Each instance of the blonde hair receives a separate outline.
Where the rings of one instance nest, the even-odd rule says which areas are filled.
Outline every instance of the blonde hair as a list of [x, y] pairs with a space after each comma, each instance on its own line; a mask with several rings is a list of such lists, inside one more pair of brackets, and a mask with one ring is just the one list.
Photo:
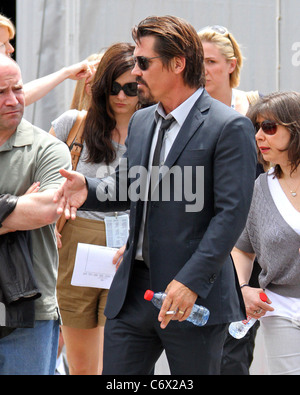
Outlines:
[[[86, 89], [86, 79], [82, 79], [77, 81], [72, 100], [71, 104], [70, 109], [76, 109], [80, 111], [89, 109], [91, 100], [91, 95], [88, 95]], [[99, 54], [93, 54], [89, 56], [86, 60], [90, 62], [98, 60], [100, 61], [103, 56], [103, 52]], [[90, 83], [92, 86], [92, 81]]]
[[9, 38], [10, 40], [14, 38], [15, 36], [15, 27], [13, 23], [8, 18], [1, 14], [0, 15], [0, 27], [6, 27], [8, 29], [9, 33]]
[[221, 53], [226, 59], [228, 61], [234, 59], [238, 60], [237, 61], [235, 69], [230, 75], [230, 87], [235, 88], [239, 86], [240, 80], [240, 73], [242, 68], [243, 62], [243, 58], [242, 53], [238, 44], [233, 35], [226, 30], [223, 34], [213, 30], [213, 28], [208, 27], [204, 29], [199, 31], [198, 35], [202, 43], [203, 42], [208, 42], [214, 44], [218, 48]]

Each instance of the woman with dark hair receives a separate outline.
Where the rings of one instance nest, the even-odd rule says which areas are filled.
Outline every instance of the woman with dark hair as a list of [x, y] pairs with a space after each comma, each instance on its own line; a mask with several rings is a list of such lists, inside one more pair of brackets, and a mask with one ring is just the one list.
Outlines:
[[[300, 256], [299, 252], [300, 240], [300, 94], [295, 92], [278, 92], [264, 97], [251, 107], [248, 114], [256, 128], [256, 140], [260, 158], [265, 167], [273, 166], [270, 170], [259, 177], [256, 183], [252, 204], [245, 229], [237, 243], [232, 254], [237, 269], [248, 316], [260, 319], [263, 330], [270, 374], [300, 374]], [[255, 255], [262, 269], [259, 279], [260, 288], [253, 288], [248, 285]], [[261, 301], [259, 295], [263, 290], [269, 298], [266, 303]]]
[[[103, 313], [107, 298], [108, 290], [71, 286], [71, 280], [78, 243], [106, 245], [105, 216], [115, 214], [88, 212], [81, 211], [78, 215], [76, 220], [67, 222], [63, 229], [61, 237], [62, 246], [59, 251], [60, 258], [57, 289], [59, 305], [62, 317], [63, 324], [62, 328], [71, 375], [88, 374], [100, 374], [102, 370], [102, 359], [103, 337], [105, 318]], [[98, 177], [112, 171], [118, 164], [125, 151], [125, 142], [129, 120], [138, 107], [137, 86], [135, 79], [131, 74], [134, 64], [133, 56], [134, 46], [126, 43], [117, 43], [108, 48], [102, 58], [95, 75], [92, 87], [92, 95], [90, 107], [84, 118], [83, 147], [76, 171], [90, 177]], [[70, 131], [75, 123], [79, 112], [78, 110], [69, 110], [52, 123], [51, 133], [66, 143]]]

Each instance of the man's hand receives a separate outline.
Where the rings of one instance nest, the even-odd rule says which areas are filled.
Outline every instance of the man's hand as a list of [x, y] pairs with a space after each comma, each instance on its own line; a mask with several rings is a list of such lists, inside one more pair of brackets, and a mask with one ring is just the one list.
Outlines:
[[[158, 319], [161, 323], [161, 328], [165, 329], [171, 320], [177, 320], [181, 322], [186, 320], [189, 316], [191, 312], [193, 306], [198, 296], [197, 294], [181, 283], [175, 280], [173, 280], [168, 286], [165, 292], [167, 295], [162, 306], [159, 314]], [[165, 314], [169, 311], [174, 311], [174, 314], [171, 315]]]
[[81, 207], [87, 199], [88, 193], [86, 185], [85, 177], [81, 174], [77, 172], [71, 171], [71, 172], [61, 169], [60, 174], [67, 179], [66, 180], [57, 191], [54, 195], [53, 202], [58, 204], [57, 213], [58, 215], [65, 214], [66, 219], [75, 219], [76, 217], [77, 209]]

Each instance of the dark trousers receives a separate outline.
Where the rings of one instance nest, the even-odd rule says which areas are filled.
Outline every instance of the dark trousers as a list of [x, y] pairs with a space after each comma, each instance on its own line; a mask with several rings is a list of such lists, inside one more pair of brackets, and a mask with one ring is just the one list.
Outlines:
[[[260, 325], [258, 320], [254, 325], [248, 332], [244, 338], [238, 340], [233, 338], [228, 332], [224, 346], [223, 355], [221, 366], [221, 375], [249, 375], [250, 371], [249, 370], [253, 360], [253, 355], [255, 346], [255, 342], [257, 331]], [[252, 273], [251, 278], [249, 283], [251, 287], [259, 288], [258, 278], [261, 271], [260, 265], [255, 260]]]
[[256, 334], [260, 324], [258, 320], [254, 325], [248, 332], [244, 338], [240, 339], [235, 339], [228, 333], [224, 346], [222, 362], [221, 367], [221, 375], [249, 375], [250, 373], [249, 369], [253, 360], [253, 355], [254, 351]]
[[163, 350], [165, 350], [169, 365], [171, 374], [176, 375], [219, 375], [223, 346], [226, 334], [226, 325], [219, 325], [198, 327], [188, 322], [180, 323], [176, 321], [171, 322], [165, 330], [161, 329], [158, 320], [159, 310], [150, 302], [144, 301], [144, 293], [150, 287], [149, 271], [143, 263], [136, 263], [134, 269], [125, 303], [121, 312], [115, 319], [107, 320], [105, 328], [103, 375], [145, 375], [151, 373]]

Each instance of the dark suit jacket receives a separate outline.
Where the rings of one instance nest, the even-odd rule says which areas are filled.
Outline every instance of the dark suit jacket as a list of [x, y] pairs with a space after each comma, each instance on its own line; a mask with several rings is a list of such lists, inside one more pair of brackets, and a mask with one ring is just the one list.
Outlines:
[[[159, 200], [150, 203], [148, 224], [151, 286], [154, 292], [164, 291], [169, 283], [174, 279], [184, 284], [199, 295], [197, 303], [206, 306], [211, 313], [208, 325], [237, 321], [245, 318], [245, 312], [230, 253], [245, 225], [251, 201], [255, 178], [257, 158], [254, 129], [250, 120], [212, 98], [204, 91], [191, 110], [172, 147], [165, 164], [170, 168], [175, 166], [180, 170], [176, 177], [181, 177], [185, 182], [184, 169], [193, 170], [188, 182], [195, 194], [201, 173], [196, 173], [196, 167], [204, 168], [203, 188], [198, 188], [198, 195], [204, 195], [203, 208], [197, 212], [187, 212], [186, 208], [192, 204], [185, 195], [179, 202], [172, 191], [175, 179], [170, 177], [169, 182], [171, 191], [169, 201], [163, 201], [160, 191]], [[116, 211], [130, 208], [130, 233], [123, 262], [117, 272], [109, 293], [105, 314], [110, 319], [116, 317], [124, 304], [136, 251], [143, 210], [143, 202], [126, 200], [100, 203], [97, 199], [97, 190], [100, 180], [88, 179], [89, 195], [83, 210]], [[133, 114], [129, 127], [125, 158], [128, 162], [128, 169], [138, 166], [148, 167], [149, 153], [156, 124], [154, 117], [156, 105]], [[117, 197], [121, 179], [131, 185], [136, 180], [128, 178], [127, 170], [117, 169], [116, 175]]]

